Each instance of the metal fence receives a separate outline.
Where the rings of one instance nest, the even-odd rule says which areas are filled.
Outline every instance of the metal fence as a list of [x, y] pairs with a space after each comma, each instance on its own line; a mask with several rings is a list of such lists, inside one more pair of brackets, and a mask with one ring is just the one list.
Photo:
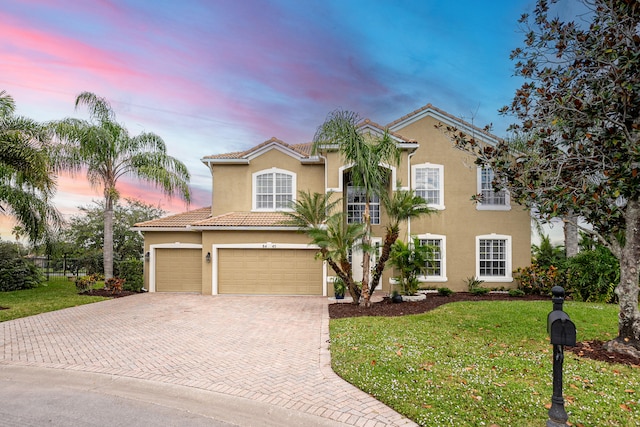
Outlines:
[[84, 264], [86, 260], [82, 260], [77, 258], [67, 258], [69, 257], [54, 258], [42, 256], [32, 257], [31, 259], [48, 280], [52, 277], [77, 277], [89, 274], [88, 268]]

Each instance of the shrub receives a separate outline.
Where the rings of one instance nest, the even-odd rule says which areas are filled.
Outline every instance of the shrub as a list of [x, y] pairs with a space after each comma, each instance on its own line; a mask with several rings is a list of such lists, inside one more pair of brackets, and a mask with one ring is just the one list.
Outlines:
[[123, 287], [124, 290], [136, 292], [141, 292], [144, 285], [143, 268], [143, 261], [139, 259], [128, 259], [118, 263], [118, 276], [125, 280]]
[[490, 289], [482, 287], [475, 287], [473, 288], [472, 288], [468, 291], [473, 295], [484, 295], [491, 291], [490, 290]]
[[336, 277], [333, 282], [334, 292], [334, 294], [336, 298], [340, 298], [344, 297], [346, 290], [346, 285], [344, 281], [340, 277]]
[[93, 274], [95, 275], [83, 276], [78, 278], [75, 282], [76, 287], [79, 293], [85, 293], [90, 291], [95, 285], [98, 279], [97, 275]]
[[399, 275], [395, 278], [398, 282], [401, 294], [406, 295], [413, 295], [417, 292], [419, 284], [419, 275], [424, 274], [427, 270], [427, 266], [432, 255], [432, 247], [425, 245], [421, 245], [419, 239], [415, 238], [412, 243], [405, 243], [399, 239], [391, 246], [389, 258], [389, 265], [395, 268]]
[[619, 262], [611, 252], [604, 246], [598, 245], [595, 249], [581, 252], [567, 261], [567, 274], [568, 290], [576, 300], [588, 302], [597, 302], [610, 303], [615, 302], [617, 297], [614, 292], [615, 288], [619, 282], [620, 278]]
[[118, 294], [122, 292], [124, 283], [126, 282], [126, 280], [121, 278], [114, 278], [116, 277], [108, 279], [105, 281], [105, 289], [112, 292], [114, 294]]
[[454, 292], [450, 289], [446, 287], [442, 287], [437, 289], [438, 294], [442, 296], [449, 296], [453, 294]]
[[521, 297], [525, 296], [525, 292], [520, 289], [510, 289], [508, 292], [509, 296], [514, 297]]
[[518, 283], [518, 288], [528, 295], [550, 295], [551, 288], [556, 285], [566, 287], [565, 278], [565, 272], [552, 265], [548, 267], [543, 267], [533, 263], [530, 267], [519, 268], [514, 272], [514, 276]]
[[20, 254], [18, 246], [14, 243], [0, 241], [0, 291], [11, 291], [32, 288], [38, 286], [44, 279], [44, 278], [34, 263], [23, 258]]
[[474, 295], [483, 295], [489, 292], [491, 290], [489, 289], [481, 286], [484, 281], [476, 278], [472, 276], [466, 279], [467, 284], [469, 292]]

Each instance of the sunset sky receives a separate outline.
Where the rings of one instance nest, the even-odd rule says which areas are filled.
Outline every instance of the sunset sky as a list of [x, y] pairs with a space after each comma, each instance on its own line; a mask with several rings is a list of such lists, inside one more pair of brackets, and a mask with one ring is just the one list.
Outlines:
[[[168, 145], [168, 152], [185, 163], [192, 174], [193, 209], [210, 205], [210, 172], [199, 160], [206, 155], [246, 149], [274, 136], [288, 143], [309, 142], [329, 112], [338, 108], [352, 110], [383, 125], [429, 103], [477, 125], [494, 124], [494, 133], [502, 137], [511, 118], [498, 116], [497, 110], [510, 101], [520, 82], [513, 76], [514, 65], [509, 59], [510, 50], [522, 44], [523, 34], [518, 30], [518, 16], [533, 9], [534, 0], [459, 1], [419, 0], [396, 1], [356, 0], [181, 0], [86, 0], [2, 0], [0, 10], [0, 90], [6, 90], [17, 102], [17, 114], [41, 121], [87, 116], [84, 110], [74, 111], [74, 98], [82, 91], [91, 91], [110, 100], [119, 120], [133, 135], [145, 130], [159, 134]], [[71, 215], [79, 205], [86, 205], [101, 197], [80, 178], [73, 180], [61, 176], [55, 203], [66, 216]], [[175, 213], [188, 209], [179, 199], [165, 200], [160, 192], [133, 180], [120, 185], [123, 196], [139, 198]], [[9, 222], [0, 216], [0, 239], [11, 239]], [[575, 0], [568, 0], [565, 13], [569, 13]]]

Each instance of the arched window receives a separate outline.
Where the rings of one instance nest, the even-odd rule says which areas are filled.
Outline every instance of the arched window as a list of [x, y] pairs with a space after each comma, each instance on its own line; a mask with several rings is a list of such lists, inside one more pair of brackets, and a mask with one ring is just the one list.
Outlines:
[[260, 171], [253, 174], [253, 210], [260, 211], [266, 211], [289, 210], [295, 198], [296, 184], [296, 177], [295, 173], [275, 168], [272, 169]]

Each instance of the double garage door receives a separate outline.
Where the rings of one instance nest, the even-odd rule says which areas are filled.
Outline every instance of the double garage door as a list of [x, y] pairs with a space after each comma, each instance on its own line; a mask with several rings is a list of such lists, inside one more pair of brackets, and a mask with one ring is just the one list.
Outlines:
[[293, 295], [322, 295], [322, 262], [314, 258], [316, 250], [296, 249], [265, 249], [226, 248], [218, 250], [218, 293], [223, 294]]
[[[217, 278], [218, 282], [218, 293], [223, 294], [286, 295], [322, 295], [322, 262], [314, 258], [316, 250], [298, 249], [268, 249], [222, 248], [218, 250]], [[157, 248], [156, 253], [156, 292], [193, 292], [202, 293], [202, 249]], [[205, 268], [211, 268], [211, 264], [205, 264]]]

